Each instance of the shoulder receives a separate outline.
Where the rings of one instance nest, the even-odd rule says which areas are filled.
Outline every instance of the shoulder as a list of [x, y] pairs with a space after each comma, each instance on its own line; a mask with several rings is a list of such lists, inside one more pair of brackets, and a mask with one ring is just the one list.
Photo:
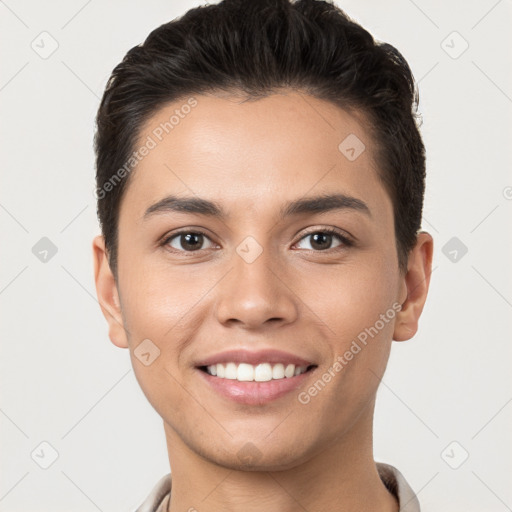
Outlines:
[[420, 505], [415, 493], [399, 470], [392, 465], [380, 462], [377, 462], [376, 465], [381, 479], [390, 492], [397, 498], [400, 506], [400, 512], [420, 512]]
[[[416, 495], [401, 472], [392, 465], [377, 461], [376, 465], [381, 479], [386, 487], [397, 499], [400, 505], [400, 512], [420, 512], [420, 505]], [[171, 474], [169, 473], [159, 480], [148, 495], [144, 501], [135, 512], [163, 512], [168, 502], [171, 490]]]
[[165, 509], [171, 489], [171, 474], [169, 473], [159, 480], [148, 495], [144, 501], [134, 512], [163, 512]]

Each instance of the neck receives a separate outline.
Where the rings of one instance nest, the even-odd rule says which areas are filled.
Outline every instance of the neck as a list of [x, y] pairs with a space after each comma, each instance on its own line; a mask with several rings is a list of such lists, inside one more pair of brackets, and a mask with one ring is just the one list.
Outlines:
[[168, 424], [164, 424], [172, 476], [172, 488], [169, 512], [188, 511], [214, 512], [221, 510], [228, 512], [295, 512], [299, 510], [313, 511], [318, 510], [373, 512], [398, 512], [398, 503], [385, 486], [379, 476], [373, 457], [372, 442], [373, 403], [361, 415], [348, 431], [316, 448], [311, 456], [297, 451], [297, 464], [288, 469], [276, 471], [249, 471], [231, 466], [227, 467], [215, 462], [214, 457], [205, 457], [192, 450]]

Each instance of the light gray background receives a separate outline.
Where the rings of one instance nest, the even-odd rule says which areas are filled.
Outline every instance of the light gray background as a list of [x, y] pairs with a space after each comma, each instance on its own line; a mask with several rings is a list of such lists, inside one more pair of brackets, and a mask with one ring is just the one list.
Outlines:
[[[160, 477], [169, 471], [162, 421], [147, 402], [134, 377], [127, 351], [112, 346], [95, 294], [90, 241], [99, 231], [95, 213], [93, 148], [94, 117], [109, 74], [130, 48], [143, 41], [151, 30], [203, 2], [158, 0], [101, 2], [81, 0], [44, 2], [0, 0], [1, 73], [0, 77], [1, 161], [0, 221], [1, 229], [0, 305], [1, 309], [0, 405], [1, 453], [0, 511], [134, 511]], [[375, 421], [375, 457], [400, 469], [419, 496], [423, 511], [504, 511], [512, 509], [512, 448], [511, 323], [512, 316], [511, 255], [512, 184], [511, 165], [512, 80], [510, 60], [512, 4], [510, 0], [452, 1], [401, 0], [379, 1], [340, 0], [336, 3], [377, 37], [398, 47], [409, 62], [420, 88], [420, 108], [424, 119], [422, 131], [429, 161], [424, 226], [435, 238], [434, 268], [430, 291], [417, 336], [406, 343], [393, 343], [390, 361], [379, 392]], [[44, 264], [31, 250], [42, 237], [48, 237], [59, 251]], [[58, 49], [45, 60], [30, 45], [51, 48], [49, 36], [38, 36], [45, 30], [58, 42]], [[454, 236], [469, 249], [465, 255], [450, 245], [442, 249]], [[59, 456], [47, 470], [39, 466], [50, 461], [51, 449], [41, 442], [48, 442]]]

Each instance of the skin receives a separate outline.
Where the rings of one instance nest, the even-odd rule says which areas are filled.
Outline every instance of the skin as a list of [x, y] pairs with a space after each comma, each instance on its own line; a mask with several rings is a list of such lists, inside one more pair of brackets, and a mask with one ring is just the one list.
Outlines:
[[[376, 392], [386, 367], [392, 341], [405, 341], [415, 334], [428, 291], [434, 242], [428, 233], [420, 232], [405, 274], [399, 272], [391, 200], [377, 175], [372, 143], [364, 118], [297, 91], [285, 91], [250, 103], [233, 96], [195, 96], [199, 104], [137, 165], [120, 206], [117, 283], [110, 269], [102, 235], [93, 240], [97, 296], [108, 324], [110, 340], [118, 347], [129, 348], [135, 375], [147, 398], [163, 420], [172, 475], [172, 498], [169, 510], [232, 511], [398, 511], [398, 504], [380, 480], [373, 457], [372, 428]], [[200, 377], [194, 366], [199, 359], [239, 346], [251, 350], [277, 348], [316, 362], [318, 366], [301, 387], [269, 404], [240, 405], [214, 392]], [[328, 384], [305, 405], [297, 399], [298, 393], [308, 389], [350, 346], [353, 340], [396, 303], [404, 306]], [[279, 210], [284, 203], [322, 193], [342, 193], [365, 201], [372, 215], [352, 209], [303, 214], [279, 220]], [[142, 219], [147, 208], [169, 194], [198, 197], [218, 202], [230, 216], [223, 220], [193, 213], [167, 212]], [[201, 228], [208, 234], [194, 251], [179, 236], [162, 246], [157, 243], [183, 228]], [[354, 161], [347, 160], [337, 146], [351, 133], [363, 141], [367, 149]], [[166, 105], [146, 123], [139, 139], [143, 141], [185, 101]], [[335, 236], [319, 250], [310, 235], [330, 226], [354, 240], [349, 247]], [[250, 235], [264, 250], [251, 264], [238, 255], [235, 249]], [[146, 338], [160, 349], [160, 355], [147, 367], [133, 353]], [[238, 452], [254, 444], [252, 462], [244, 463]]]

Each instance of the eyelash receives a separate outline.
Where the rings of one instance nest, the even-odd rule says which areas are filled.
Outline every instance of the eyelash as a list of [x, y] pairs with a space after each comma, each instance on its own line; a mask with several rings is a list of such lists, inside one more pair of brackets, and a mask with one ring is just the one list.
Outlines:
[[[311, 235], [319, 233], [333, 235], [339, 239], [342, 243], [342, 246], [340, 246], [324, 250], [308, 250], [313, 252], [320, 253], [329, 252], [333, 250], [346, 248], [354, 246], [354, 242], [338, 230], [333, 228], [326, 227], [326, 228], [317, 229], [307, 232], [299, 239], [297, 243]], [[192, 230], [188, 229], [184, 229], [164, 238], [164, 239], [160, 245], [166, 247], [171, 240], [183, 234], [199, 234], [209, 239], [208, 234], [200, 229], [196, 229]], [[191, 256], [205, 249], [203, 249], [192, 251], [177, 250], [173, 248], [169, 251], [174, 252], [183, 253], [191, 255]]]

